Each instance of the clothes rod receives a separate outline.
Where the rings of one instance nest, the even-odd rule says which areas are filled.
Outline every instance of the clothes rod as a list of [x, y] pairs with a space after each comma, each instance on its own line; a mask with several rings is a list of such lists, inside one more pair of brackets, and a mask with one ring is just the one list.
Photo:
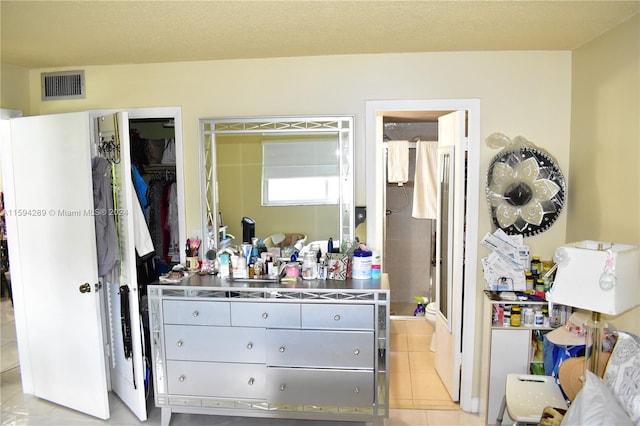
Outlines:
[[[417, 145], [417, 142], [414, 142], [410, 141], [409, 144], [409, 149], [415, 149]], [[388, 141], [384, 141], [386, 142], [383, 142], [383, 148], [386, 149], [387, 149], [389, 143], [392, 143]], [[437, 141], [426, 141], [428, 142], [432, 142], [437, 143]]]

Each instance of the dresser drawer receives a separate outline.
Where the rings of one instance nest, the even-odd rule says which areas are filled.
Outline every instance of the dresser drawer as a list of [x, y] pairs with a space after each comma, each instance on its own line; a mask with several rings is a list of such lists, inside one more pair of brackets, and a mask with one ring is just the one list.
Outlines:
[[268, 367], [267, 372], [267, 399], [268, 403], [327, 405], [357, 407], [371, 407], [374, 401], [374, 373], [369, 371], [320, 370], [298, 368], [294, 369]]
[[301, 309], [302, 323], [302, 328], [337, 329], [366, 330], [374, 330], [374, 305], [325, 304], [303, 304]]
[[261, 399], [265, 399], [265, 383], [266, 369], [265, 365], [249, 364], [210, 363], [179, 361], [167, 361], [167, 374], [168, 394], [173, 395], [196, 396]]
[[230, 325], [230, 306], [229, 302], [194, 301], [186, 300], [165, 300], [163, 303], [163, 315], [165, 324], [182, 324], [205, 325]]
[[353, 368], [374, 369], [374, 332], [344, 331], [306, 330], [285, 330], [267, 329], [266, 357], [268, 366], [314, 367], [331, 368]]
[[199, 326], [173, 325], [165, 325], [165, 350], [167, 359], [180, 360], [264, 363], [265, 359], [265, 330], [260, 328]]
[[241, 302], [233, 302], [231, 308], [231, 325], [236, 326], [259, 327], [275, 327], [296, 328], [300, 328], [300, 305], [295, 303], [291, 304], [285, 303]]

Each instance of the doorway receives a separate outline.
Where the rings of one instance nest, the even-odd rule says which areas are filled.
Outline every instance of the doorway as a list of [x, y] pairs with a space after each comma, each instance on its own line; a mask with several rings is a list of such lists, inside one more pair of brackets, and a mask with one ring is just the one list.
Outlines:
[[[418, 308], [419, 297], [425, 304], [435, 300], [435, 291], [432, 278], [434, 272], [435, 240], [435, 216], [428, 214], [415, 215], [414, 206], [416, 202], [415, 193], [423, 187], [416, 183], [416, 160], [419, 143], [437, 144], [438, 132], [437, 115], [431, 113], [420, 116], [416, 114], [406, 115], [402, 113], [384, 114], [383, 120], [384, 138], [383, 147], [385, 158], [385, 209], [383, 258], [385, 258], [385, 270], [394, 285], [391, 290], [391, 315], [395, 317], [415, 317], [424, 316], [424, 311]], [[389, 151], [395, 143], [406, 143], [408, 151], [407, 181], [402, 183], [390, 182], [389, 163]], [[434, 192], [430, 201], [435, 206], [436, 195]]]
[[[367, 230], [367, 241], [376, 247], [384, 247], [384, 242], [387, 238], [384, 221], [386, 217], [383, 144], [384, 140], [384, 116], [401, 114], [405, 116], [433, 114], [440, 115], [446, 111], [462, 111], [466, 113], [467, 121], [466, 144], [467, 178], [465, 196], [462, 202], [453, 221], [465, 231], [457, 236], [456, 246], [465, 248], [463, 254], [452, 259], [454, 270], [459, 271], [455, 278], [454, 309], [448, 319], [450, 326], [444, 328], [444, 333], [435, 332], [439, 337], [448, 332], [451, 336], [446, 342], [452, 346], [443, 348], [443, 355], [460, 363], [460, 367], [449, 369], [448, 378], [439, 373], [444, 382], [457, 381], [459, 385], [458, 396], [462, 411], [479, 412], [479, 397], [473, 395], [475, 328], [477, 289], [478, 230], [477, 215], [479, 200], [479, 173], [480, 137], [479, 132], [480, 104], [478, 99], [441, 99], [437, 100], [410, 100], [366, 101], [366, 172], [368, 225]], [[382, 263], [383, 272], [387, 271], [384, 257]], [[463, 327], [464, 318], [469, 326]], [[393, 281], [389, 284], [393, 289]], [[438, 318], [442, 316], [439, 311]]]

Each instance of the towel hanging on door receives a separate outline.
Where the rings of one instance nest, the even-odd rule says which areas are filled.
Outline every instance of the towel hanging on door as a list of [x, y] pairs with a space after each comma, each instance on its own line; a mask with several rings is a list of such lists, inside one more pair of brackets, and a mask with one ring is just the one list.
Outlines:
[[416, 156], [414, 193], [412, 213], [412, 217], [420, 219], [436, 219], [437, 191], [437, 156], [438, 142], [418, 141], [416, 144]]
[[387, 179], [389, 183], [398, 183], [398, 186], [401, 186], [408, 181], [409, 159], [409, 141], [389, 141], [387, 144]]

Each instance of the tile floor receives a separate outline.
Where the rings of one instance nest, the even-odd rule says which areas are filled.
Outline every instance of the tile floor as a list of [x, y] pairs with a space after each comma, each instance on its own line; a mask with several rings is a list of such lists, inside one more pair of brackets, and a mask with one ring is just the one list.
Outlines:
[[[430, 335], [426, 322], [413, 319], [392, 319], [390, 396], [393, 400], [392, 408], [388, 419], [384, 421], [384, 426], [479, 425], [483, 424], [477, 415], [461, 412], [451, 401], [444, 397], [442, 385], [434, 377], [432, 354], [427, 351]], [[111, 419], [103, 421], [22, 393], [16, 345], [13, 312], [10, 302], [5, 298], [0, 301], [1, 340], [0, 407], [0, 418], [2, 426], [15, 425], [43, 425], [60, 426], [108, 424], [121, 426], [144, 425], [154, 426], [160, 424], [160, 410], [155, 407], [151, 399], [148, 403], [148, 420], [140, 423], [114, 394], [110, 394]], [[357, 426], [361, 423], [309, 421], [174, 414], [170, 426], [196, 426], [200, 425], [239, 426]], [[438, 408], [428, 410], [421, 407]]]
[[408, 409], [426, 409], [459, 410], [459, 405], [453, 402], [435, 370], [435, 353], [429, 350], [431, 339], [433, 335], [433, 327], [422, 317], [392, 317], [390, 332], [390, 407]]

